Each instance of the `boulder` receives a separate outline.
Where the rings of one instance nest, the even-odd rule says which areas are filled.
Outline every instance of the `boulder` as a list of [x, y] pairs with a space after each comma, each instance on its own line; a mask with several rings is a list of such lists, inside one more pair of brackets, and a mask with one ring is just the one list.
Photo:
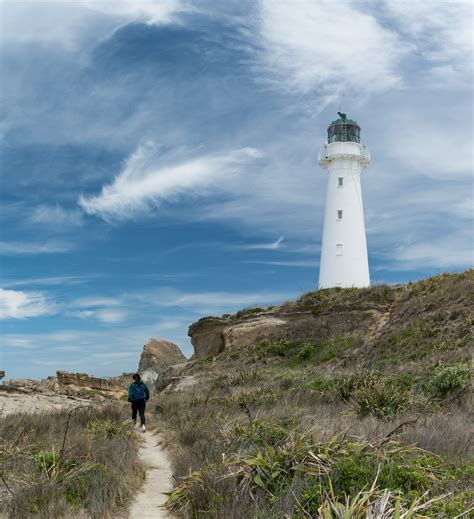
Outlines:
[[159, 339], [151, 338], [146, 345], [144, 345], [139, 364], [139, 371], [144, 382], [153, 382], [160, 378], [167, 369], [171, 366], [183, 363], [187, 360], [177, 345], [168, 341]]

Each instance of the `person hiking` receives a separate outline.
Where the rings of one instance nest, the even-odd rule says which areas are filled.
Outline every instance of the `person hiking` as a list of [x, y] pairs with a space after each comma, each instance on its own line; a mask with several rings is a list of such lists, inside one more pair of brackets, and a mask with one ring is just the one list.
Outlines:
[[145, 420], [145, 414], [146, 402], [149, 398], [149, 390], [145, 383], [141, 379], [140, 374], [136, 373], [133, 376], [133, 383], [129, 385], [128, 394], [128, 400], [131, 404], [132, 414], [132, 422], [135, 427], [137, 419], [137, 412], [139, 413], [141, 425], [141, 431], [146, 433]]

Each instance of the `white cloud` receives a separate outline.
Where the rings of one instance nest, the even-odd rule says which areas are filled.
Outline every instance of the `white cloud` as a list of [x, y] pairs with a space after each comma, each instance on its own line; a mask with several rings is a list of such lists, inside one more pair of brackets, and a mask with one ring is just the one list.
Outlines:
[[82, 297], [74, 300], [70, 302], [68, 306], [72, 308], [90, 308], [106, 306], [113, 306], [120, 305], [121, 303], [120, 299], [115, 297], [99, 296], [92, 296], [88, 297]]
[[[472, 173], [473, 156], [472, 145], [472, 132], [466, 133], [466, 128], [445, 117], [441, 126], [438, 122], [430, 121], [431, 115], [427, 115], [425, 119], [407, 115], [398, 127], [404, 129], [397, 133], [391, 141], [386, 143], [386, 156], [395, 158], [419, 174], [440, 179], [448, 179], [458, 177], [470, 177]], [[394, 129], [398, 126], [394, 124]]]
[[316, 269], [319, 264], [319, 260], [288, 260], [276, 261], [254, 260], [245, 261], [245, 263], [255, 264], [259, 264], [275, 266], [289, 267], [308, 268], [312, 268]]
[[35, 208], [27, 219], [29, 223], [47, 226], [57, 228], [62, 228], [77, 227], [83, 225], [83, 218], [82, 213], [78, 210], [67, 210], [59, 205], [52, 206], [44, 205], [40, 205]]
[[173, 289], [160, 289], [153, 292], [146, 292], [129, 295], [141, 301], [146, 301], [150, 304], [158, 306], [170, 307], [174, 306], [179, 307], [187, 307], [202, 312], [212, 309], [217, 312], [221, 312], [228, 309], [237, 308], [253, 305], [264, 305], [281, 302], [295, 295], [295, 293], [265, 291], [249, 293], [229, 292], [204, 292], [188, 293]]
[[378, 92], [400, 86], [402, 81], [397, 67], [410, 48], [400, 38], [397, 33], [380, 24], [375, 17], [358, 9], [357, 4], [349, 1], [317, 0], [298, 0], [291, 2], [260, 0], [260, 29], [258, 45], [264, 51], [259, 57], [258, 68], [277, 85], [292, 91], [307, 93], [319, 87], [326, 95], [326, 104], [333, 101], [343, 91], [351, 90], [357, 93]]
[[19, 2], [15, 0], [2, 0], [2, 40], [14, 42], [40, 42], [44, 44], [59, 45], [69, 51], [78, 51], [87, 44], [88, 40], [96, 41], [112, 34], [115, 29], [126, 23], [141, 22], [152, 24], [169, 23], [176, 20], [176, 16], [181, 12], [192, 9], [187, 3], [181, 0], [76, 0], [72, 2], [68, 0], [23, 0]]
[[429, 240], [418, 240], [403, 246], [396, 250], [392, 259], [399, 263], [397, 267], [406, 268], [410, 267], [418, 269], [423, 268], [472, 268], [474, 265], [474, 245], [471, 233], [464, 230], [457, 233], [453, 233]]
[[125, 219], [147, 212], [165, 201], [170, 202], [184, 195], [195, 197], [222, 190], [232, 176], [240, 172], [244, 165], [261, 156], [259, 151], [253, 148], [244, 148], [226, 153], [221, 153], [206, 155], [176, 164], [156, 166], [157, 149], [150, 143], [140, 147], [128, 160], [124, 169], [111, 184], [103, 187], [100, 196], [80, 196], [79, 205], [89, 214], [99, 216], [106, 220]]
[[86, 282], [89, 277], [87, 276], [55, 276], [53, 277], [31, 278], [13, 280], [9, 280], [1, 281], [0, 284], [5, 287], [31, 286], [35, 286], [66, 285], [75, 285], [80, 284]]
[[193, 9], [189, 2], [181, 0], [104, 0], [82, 0], [85, 6], [91, 10], [95, 10], [107, 15], [118, 16], [131, 21], [143, 21], [149, 24], [155, 24], [170, 23], [176, 20], [176, 15], [181, 12], [188, 11]]
[[443, 69], [446, 73], [446, 66], [450, 67], [451, 72], [456, 71], [465, 76], [466, 68], [472, 68], [472, 36], [473, 4], [472, 0], [446, 0], [434, 2], [419, 0], [402, 1], [398, 0], [385, 0], [386, 11], [397, 24], [400, 32], [408, 35], [424, 58], [432, 63], [436, 67], [445, 65]]
[[116, 323], [125, 321], [127, 317], [127, 312], [122, 310], [114, 309], [99, 309], [97, 310], [83, 310], [75, 312], [71, 312], [69, 315], [72, 317], [77, 317], [83, 319], [94, 319], [101, 322], [108, 323]]
[[54, 314], [57, 309], [55, 304], [49, 300], [45, 295], [40, 292], [35, 292], [19, 291], [0, 289], [0, 319], [21, 319], [31, 317]]
[[71, 251], [74, 247], [71, 243], [56, 241], [47, 241], [43, 243], [25, 242], [0, 242], [0, 255], [9, 256], [31, 255], [42, 254], [65, 253]]
[[268, 243], [246, 244], [237, 246], [238, 249], [243, 250], [276, 250], [280, 248], [284, 240], [284, 236], [280, 236], [276, 241]]
[[103, 309], [95, 312], [95, 318], [100, 321], [106, 323], [113, 323], [122, 322], [126, 320], [127, 316], [127, 312], [121, 310]]
[[123, 296], [113, 297], [101, 297], [95, 296], [91, 297], [84, 297], [73, 300], [67, 306], [72, 309], [78, 308], [66, 314], [71, 317], [76, 317], [82, 319], [93, 319], [105, 323], [117, 323], [125, 321], [128, 316], [128, 312], [122, 308], [117, 307], [123, 306], [127, 303], [127, 298]]

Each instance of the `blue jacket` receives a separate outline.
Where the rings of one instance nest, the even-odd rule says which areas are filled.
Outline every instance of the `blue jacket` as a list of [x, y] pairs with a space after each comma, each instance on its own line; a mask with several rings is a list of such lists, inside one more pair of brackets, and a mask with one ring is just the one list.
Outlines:
[[[130, 402], [134, 402], [135, 400], [134, 396], [135, 394], [135, 390], [134, 386], [138, 385], [134, 382], [129, 386], [128, 393], [128, 401]], [[149, 390], [145, 383], [141, 380], [138, 384], [140, 385], [144, 394], [145, 394], [146, 400], [148, 400], [150, 395], [149, 394]]]

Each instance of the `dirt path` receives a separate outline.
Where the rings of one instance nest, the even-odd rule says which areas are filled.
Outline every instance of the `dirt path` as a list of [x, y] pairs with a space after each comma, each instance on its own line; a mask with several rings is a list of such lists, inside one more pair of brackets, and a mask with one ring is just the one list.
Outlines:
[[159, 435], [151, 432], [147, 432], [142, 435], [142, 442], [139, 453], [142, 460], [148, 467], [145, 484], [142, 491], [131, 505], [129, 519], [152, 519], [169, 518], [171, 517], [163, 506], [167, 498], [164, 493], [172, 490], [171, 474], [172, 474], [170, 462], [166, 452], [159, 444], [160, 439]]

